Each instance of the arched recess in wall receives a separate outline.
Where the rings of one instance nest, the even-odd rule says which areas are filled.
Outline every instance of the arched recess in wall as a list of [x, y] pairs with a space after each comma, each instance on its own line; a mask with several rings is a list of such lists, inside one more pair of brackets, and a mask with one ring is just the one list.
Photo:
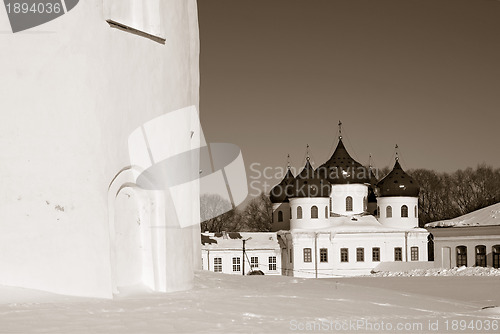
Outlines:
[[136, 175], [142, 171], [136, 166], [128, 166], [121, 170], [113, 179], [108, 188], [108, 199], [110, 254], [110, 271], [113, 293], [119, 293], [120, 287], [142, 284], [147, 286], [154, 290], [163, 290], [159, 286], [156, 252], [157, 245], [152, 241], [156, 238], [151, 234], [155, 232], [151, 228], [158, 216], [158, 211], [161, 211], [161, 205], [153, 205], [162, 202], [155, 199], [153, 192], [142, 189], [134, 183]]
[[114, 241], [111, 247], [111, 251], [114, 255], [113, 260], [111, 264], [115, 274], [114, 284], [117, 288], [136, 285], [144, 283], [145, 269], [148, 255], [145, 246], [148, 242], [146, 241], [149, 223], [151, 216], [151, 205], [144, 190], [130, 184], [125, 186], [120, 189], [114, 201], [115, 212], [114, 219]]

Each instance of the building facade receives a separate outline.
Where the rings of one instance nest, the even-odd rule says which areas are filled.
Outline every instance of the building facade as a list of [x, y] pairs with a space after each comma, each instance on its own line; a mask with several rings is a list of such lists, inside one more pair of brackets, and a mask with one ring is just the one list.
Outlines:
[[369, 274], [371, 270], [382, 262], [398, 262], [427, 261], [427, 231], [418, 227], [418, 201], [419, 187], [416, 181], [403, 171], [397, 157], [393, 170], [378, 183], [371, 169], [363, 166], [350, 156], [343, 144], [341, 135], [339, 142], [331, 158], [317, 169], [313, 169], [308, 158], [302, 171], [295, 178], [289, 169], [284, 179], [270, 191], [270, 198], [273, 203], [273, 227], [277, 230], [282, 252], [283, 274], [289, 276], [323, 278], [341, 275], [358, 275]]
[[[281, 252], [276, 233], [268, 232], [243, 232], [239, 233], [233, 232], [228, 233], [223, 232], [221, 233], [202, 233], [202, 269], [206, 270], [228, 274], [241, 275], [246, 275], [255, 273], [267, 275], [281, 275]], [[245, 252], [243, 252], [243, 241], [245, 241]]]
[[434, 262], [436, 267], [443, 268], [450, 268], [464, 266], [475, 266], [500, 268], [500, 203], [496, 204], [454, 219], [426, 224], [426, 227], [431, 234], [433, 240], [434, 252]]

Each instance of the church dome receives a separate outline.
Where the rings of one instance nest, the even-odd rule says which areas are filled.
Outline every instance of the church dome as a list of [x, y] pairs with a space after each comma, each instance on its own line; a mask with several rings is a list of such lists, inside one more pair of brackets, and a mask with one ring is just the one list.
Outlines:
[[271, 189], [270, 194], [270, 199], [272, 203], [279, 203], [288, 202], [288, 196], [292, 194], [293, 183], [295, 179], [293, 174], [289, 168], [287, 173], [280, 183]]
[[320, 177], [317, 172], [315, 172], [310, 163], [309, 158], [308, 158], [305, 166], [302, 171], [298, 174], [293, 183], [293, 189], [291, 197], [307, 197], [311, 198], [318, 197], [329, 197], [331, 189], [331, 185], [329, 183], [326, 179]]
[[339, 137], [339, 141], [335, 150], [330, 159], [317, 169], [317, 173], [322, 177], [328, 180], [332, 184], [363, 184], [370, 183], [373, 175], [371, 171], [352, 158], [347, 151], [342, 141], [342, 137]]
[[404, 196], [411, 197], [418, 197], [420, 188], [417, 182], [405, 172], [403, 170], [397, 159], [393, 169], [385, 178], [383, 178], [377, 185], [380, 192], [380, 197]]

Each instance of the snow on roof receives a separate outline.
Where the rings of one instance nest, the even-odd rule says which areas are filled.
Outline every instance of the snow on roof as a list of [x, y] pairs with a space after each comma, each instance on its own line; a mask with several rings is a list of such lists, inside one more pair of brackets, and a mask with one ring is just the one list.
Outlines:
[[280, 249], [280, 247], [277, 238], [277, 233], [273, 232], [225, 232], [221, 233], [202, 233], [202, 249], [237, 249], [242, 250], [243, 240], [247, 240], [244, 247], [248, 250], [257, 249]]
[[372, 215], [355, 215], [351, 216], [331, 217], [329, 220], [333, 225], [323, 228], [301, 229], [294, 229], [293, 232], [302, 232], [300, 231], [309, 232], [313, 231], [316, 232], [323, 232], [346, 233], [363, 233], [386, 232], [418, 231], [428, 232], [424, 229], [418, 228], [408, 228], [406, 227], [396, 228], [384, 226]]
[[425, 225], [425, 227], [431, 228], [448, 227], [464, 227], [483, 226], [500, 225], [500, 203], [498, 203], [475, 211], [456, 218], [447, 220], [432, 222]]

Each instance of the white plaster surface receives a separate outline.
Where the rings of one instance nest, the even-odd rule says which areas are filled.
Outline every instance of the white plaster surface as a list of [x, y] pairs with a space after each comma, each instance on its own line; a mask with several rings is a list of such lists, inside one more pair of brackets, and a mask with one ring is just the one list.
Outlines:
[[[332, 199], [332, 212], [336, 214], [343, 215], [361, 214], [365, 211], [363, 199], [368, 196], [368, 187], [363, 184], [339, 184], [337, 185], [332, 185], [331, 197]], [[347, 196], [351, 196], [353, 199], [353, 211], [346, 211], [346, 200]]]
[[[165, 45], [109, 27], [102, 0], [86, 0], [80, 2], [74, 9], [59, 18], [25, 32], [0, 34], [1, 53], [0, 108], [2, 115], [0, 126], [0, 172], [2, 176], [2, 189], [0, 196], [0, 284], [40, 289], [65, 294], [100, 297], [111, 297], [113, 283], [111, 274], [108, 187], [119, 171], [130, 165], [127, 143], [129, 134], [137, 127], [158, 116], [191, 105], [198, 106], [199, 92], [199, 73], [198, 64], [199, 46], [196, 1], [192, 0], [157, 1], [160, 29], [167, 41]], [[193, 228], [166, 235], [166, 242], [172, 250], [165, 259], [169, 272], [165, 274], [165, 281], [179, 288], [188, 288], [192, 279], [192, 268], [200, 265], [199, 229]], [[0, 31], [7, 32], [10, 28], [5, 11], [0, 11]], [[196, 217], [198, 207], [186, 201], [184, 208]], [[153, 17], [142, 21], [149, 24], [154, 34], [157, 19]], [[189, 146], [188, 140], [180, 139], [172, 145]], [[174, 278], [170, 276], [174, 270], [183, 273]], [[181, 264], [173, 267], [174, 258]], [[150, 12], [149, 4], [144, 11]]]

